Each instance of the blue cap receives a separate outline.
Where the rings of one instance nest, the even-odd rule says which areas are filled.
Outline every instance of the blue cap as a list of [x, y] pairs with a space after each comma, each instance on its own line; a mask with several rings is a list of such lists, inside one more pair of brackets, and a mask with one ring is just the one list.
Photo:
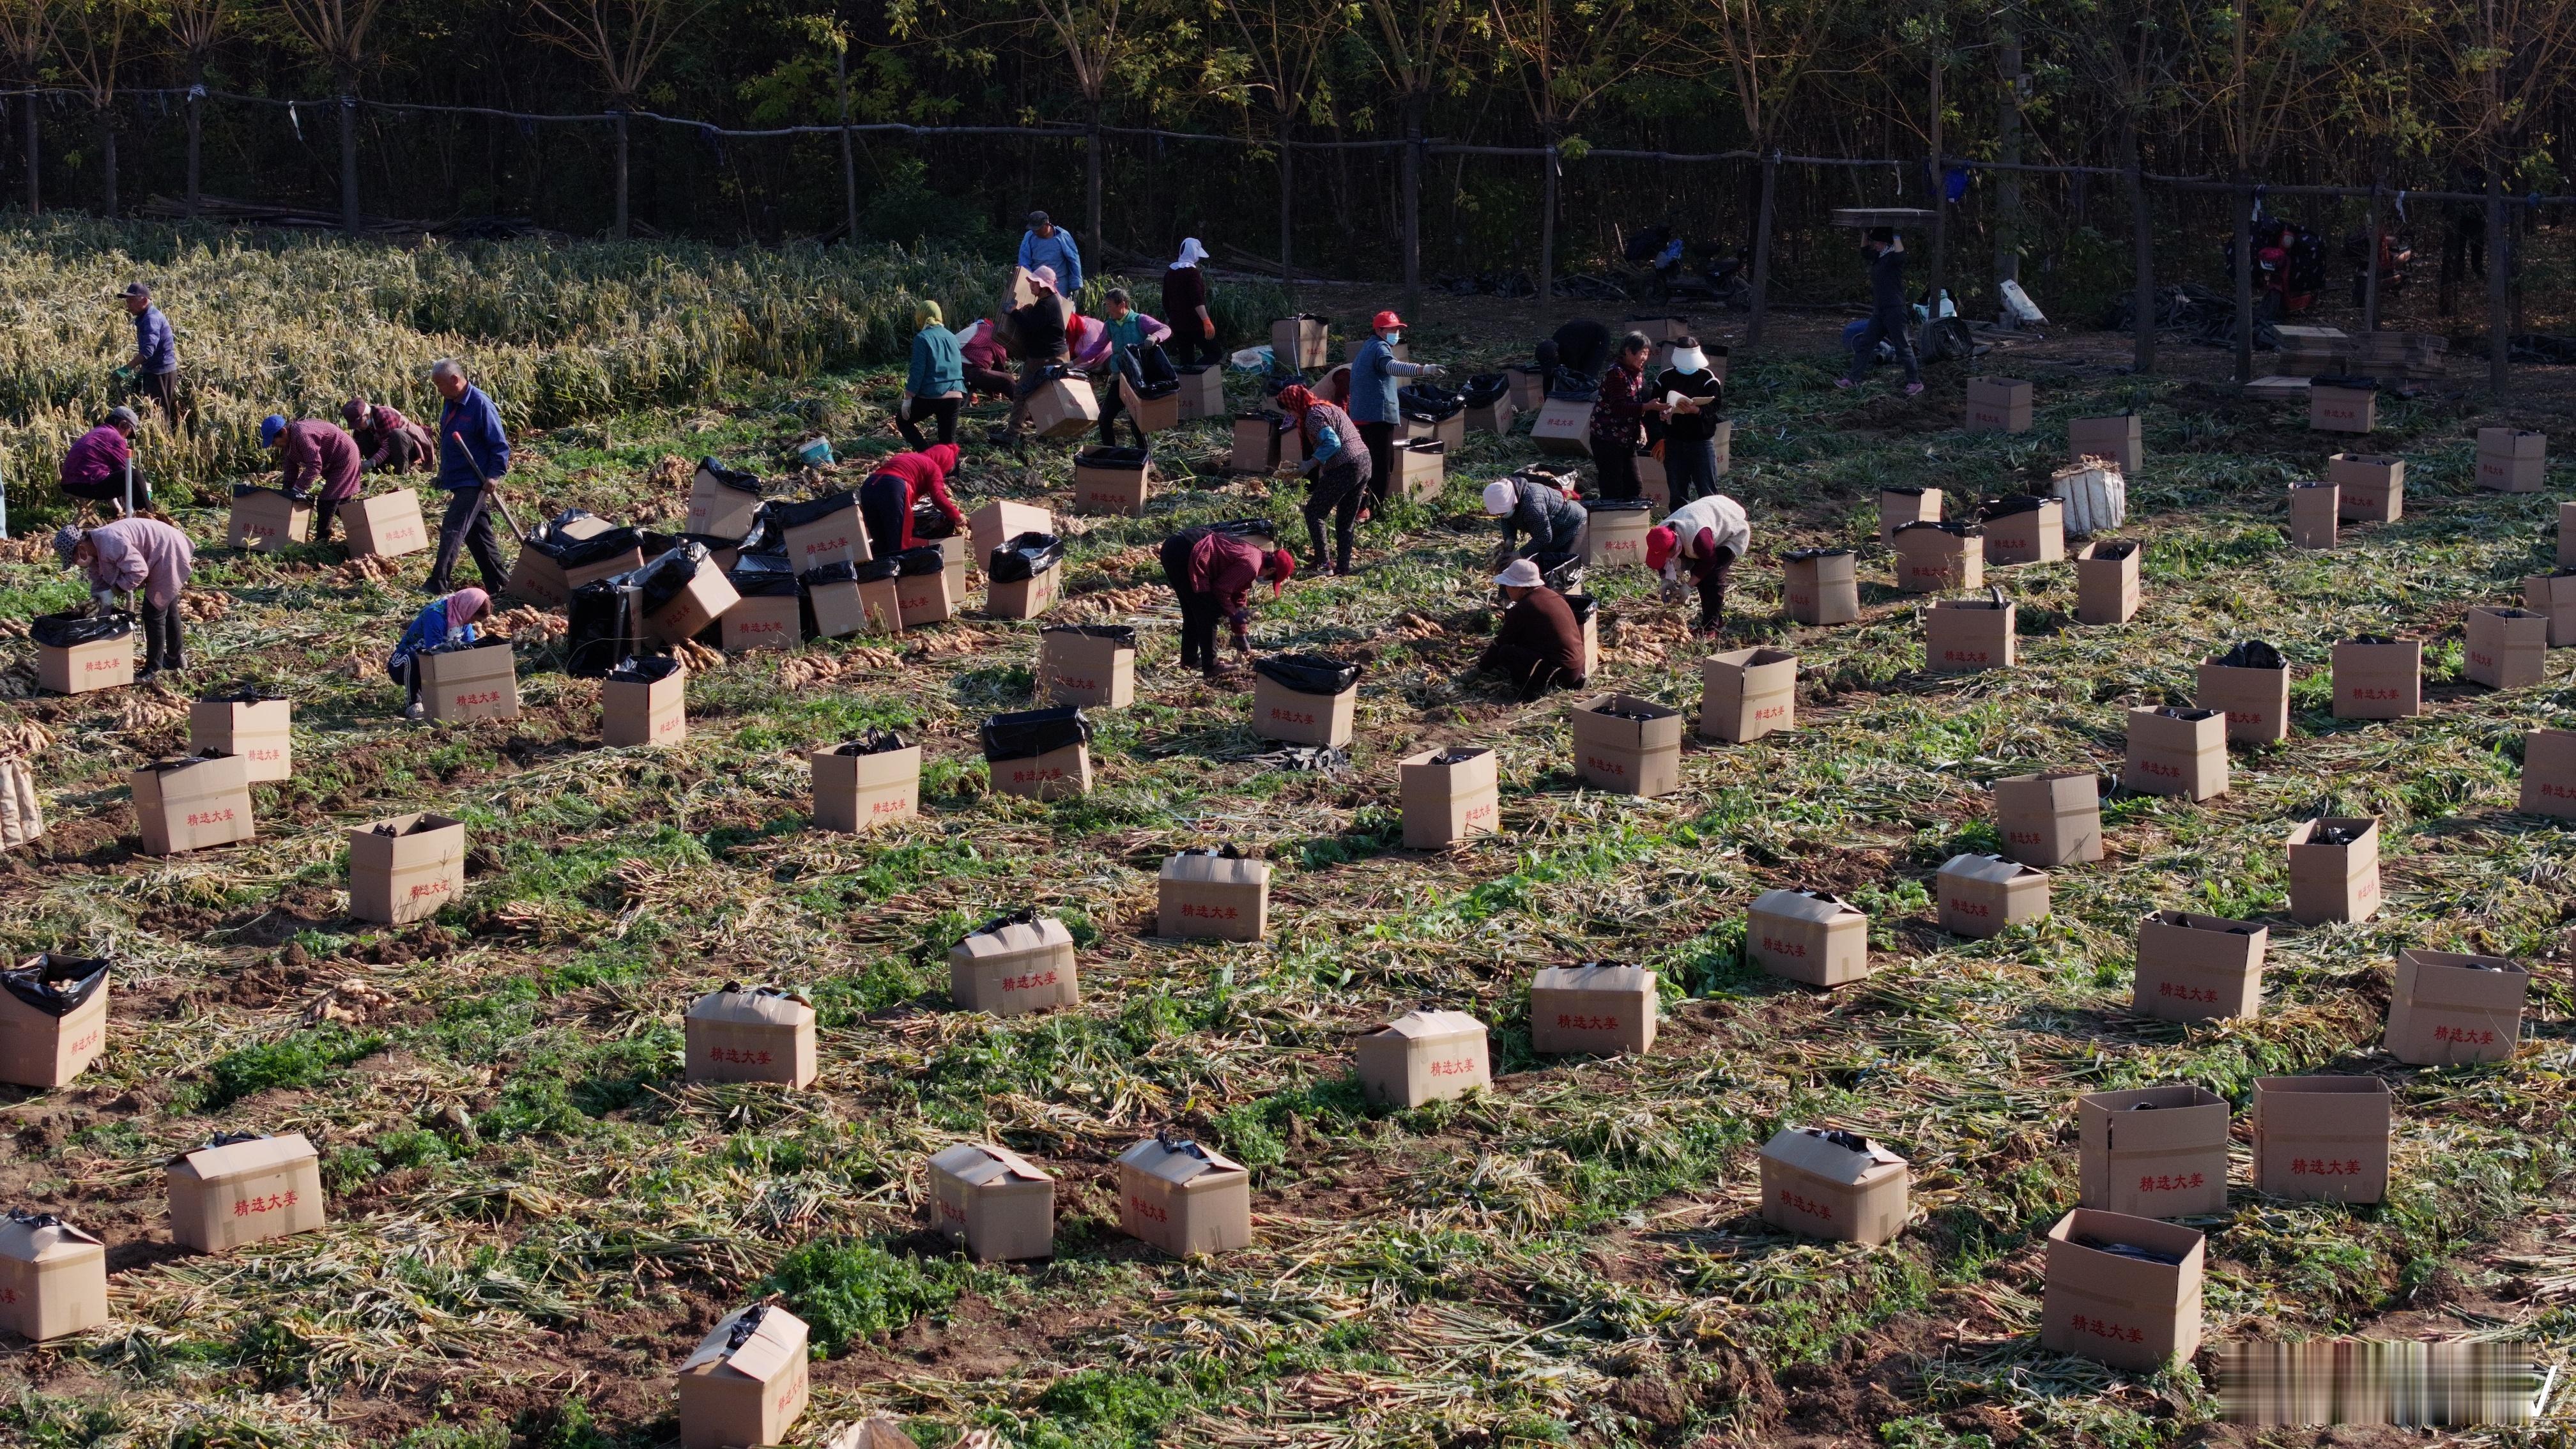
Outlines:
[[260, 425], [260, 439], [262, 447], [272, 447], [286, 426], [286, 421], [281, 415], [271, 414], [263, 419]]

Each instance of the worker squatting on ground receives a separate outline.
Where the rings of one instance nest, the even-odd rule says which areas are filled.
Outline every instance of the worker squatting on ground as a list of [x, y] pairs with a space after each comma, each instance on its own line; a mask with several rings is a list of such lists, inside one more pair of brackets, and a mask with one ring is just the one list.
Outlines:
[[1164, 317], [1174, 333], [1169, 350], [1176, 366], [1213, 366], [1223, 360], [1215, 322], [1209, 308], [1209, 287], [1200, 265], [1208, 255], [1197, 237], [1184, 238], [1177, 257], [1166, 269], [1163, 282]]
[[1660, 442], [1671, 504], [1678, 505], [1716, 491], [1718, 478], [1715, 439], [1723, 408], [1723, 385], [1708, 366], [1706, 355], [1696, 337], [1686, 336], [1675, 343], [1669, 366], [1658, 375], [1653, 386], [1661, 409]]
[[1079, 294], [1084, 278], [1082, 258], [1071, 234], [1056, 226], [1045, 211], [1031, 211], [1027, 218], [1028, 229], [1019, 246], [1017, 261], [1020, 268], [1032, 273], [1046, 268], [1057, 280], [1062, 294], [1070, 298]]
[[259, 431], [262, 445], [277, 452], [280, 465], [279, 489], [298, 498], [312, 490], [316, 500], [310, 542], [318, 545], [329, 543], [338, 507], [356, 497], [360, 487], [361, 457], [355, 440], [341, 428], [322, 420], [302, 419], [291, 421], [273, 413], [263, 420]]
[[122, 293], [124, 305], [133, 320], [136, 347], [130, 363], [138, 386], [155, 400], [167, 424], [175, 428], [182, 422], [178, 390], [179, 365], [173, 330], [165, 315], [155, 306], [150, 286], [139, 281], [129, 284]]
[[473, 642], [479, 637], [478, 624], [492, 616], [492, 602], [487, 590], [468, 587], [434, 600], [422, 608], [402, 634], [387, 662], [387, 675], [407, 687], [406, 719], [417, 720], [425, 717], [417, 659], [418, 653], [446, 646]]
[[[122, 515], [132, 455], [131, 439], [140, 421], [133, 410], [119, 405], [108, 412], [104, 421], [75, 440], [66, 451], [59, 468], [58, 481], [64, 494], [100, 505], [111, 505]], [[133, 482], [138, 500], [148, 494], [138, 473]]]
[[962, 378], [971, 395], [1009, 399], [1015, 395], [1016, 385], [1009, 371], [1010, 358], [1001, 323], [988, 316], [971, 325], [957, 336], [963, 361]]
[[426, 429], [389, 404], [373, 403], [360, 395], [343, 404], [344, 427], [360, 451], [363, 471], [383, 473], [408, 473], [428, 466], [436, 451]]
[[[1276, 399], [1291, 425], [1301, 430], [1307, 458], [1300, 469], [1309, 479], [1309, 495], [1302, 509], [1313, 558], [1330, 561], [1318, 566], [1325, 575], [1346, 575], [1350, 572], [1354, 521], [1373, 474], [1370, 455], [1360, 446], [1357, 426], [1343, 409], [1315, 397], [1306, 387], [1293, 384], [1282, 390]], [[1327, 515], [1333, 518], [1334, 552], [1326, 554], [1324, 520]]]
[[1396, 360], [1393, 349], [1401, 340], [1404, 323], [1397, 313], [1387, 310], [1376, 313], [1371, 324], [1372, 335], [1349, 364], [1348, 413], [1357, 426], [1371, 466], [1366, 490], [1366, 509], [1372, 512], [1383, 503], [1393, 472], [1392, 446], [1402, 420], [1398, 396], [1398, 379], [1420, 376], [1435, 377], [1446, 375], [1442, 367]]
[[138, 516], [120, 519], [86, 531], [76, 526], [63, 527], [54, 537], [54, 548], [63, 565], [81, 570], [89, 582], [94, 609], [103, 612], [116, 607], [116, 595], [140, 591], [146, 650], [146, 664], [138, 679], [149, 680], [165, 669], [177, 671], [185, 668], [180, 603], [193, 568], [193, 546], [181, 530], [157, 519]]
[[460, 548], [470, 551], [489, 591], [503, 588], [507, 572], [491, 519], [492, 505], [484, 479], [498, 480], [509, 471], [510, 446], [497, 408], [489, 397], [469, 382], [461, 362], [445, 358], [432, 367], [432, 383], [444, 400], [438, 427], [439, 466], [434, 483], [450, 495], [441, 523], [435, 560], [425, 590], [432, 594], [448, 594]]
[[1182, 610], [1182, 667], [1199, 667], [1210, 680], [1222, 678], [1215, 637], [1218, 621], [1227, 622], [1236, 652], [1249, 655], [1250, 590], [1265, 577], [1273, 583], [1275, 600], [1295, 571], [1294, 559], [1285, 548], [1266, 548], [1253, 539], [1209, 524], [1183, 529], [1165, 539], [1160, 550], [1161, 566]]
[[1746, 511], [1734, 499], [1721, 494], [1710, 494], [1676, 510], [1647, 534], [1647, 565], [1661, 574], [1666, 598], [1679, 599], [1686, 585], [1696, 585], [1700, 600], [1699, 629], [1713, 633], [1724, 625], [1725, 595], [1733, 564], [1749, 551], [1750, 531]]
[[926, 499], [947, 519], [948, 528], [942, 536], [952, 536], [965, 525], [965, 517], [949, 494], [945, 480], [957, 467], [959, 451], [954, 443], [941, 443], [922, 450], [893, 454], [879, 460], [857, 491], [861, 517], [869, 538], [872, 557], [883, 558], [916, 546], [915, 509]]
[[1477, 669], [1505, 673], [1523, 702], [1533, 701], [1552, 686], [1581, 687], [1586, 681], [1582, 629], [1564, 595], [1546, 586], [1538, 566], [1528, 559], [1516, 559], [1493, 579], [1508, 603], [1492, 643], [1478, 660]]
[[[1517, 557], [1534, 560], [1545, 571], [1581, 555], [1588, 530], [1588, 515], [1582, 504], [1570, 493], [1554, 483], [1522, 474], [1488, 484], [1482, 493], [1485, 513], [1500, 520], [1500, 542], [1495, 559], [1498, 567]], [[1526, 533], [1528, 542], [1515, 548], [1518, 539]]]
[[1082, 342], [1071, 351], [1074, 365], [1090, 372], [1107, 362], [1111, 374], [1102, 398], [1100, 424], [1102, 446], [1116, 446], [1115, 423], [1122, 414], [1126, 417], [1139, 448], [1149, 446], [1141, 424], [1127, 409], [1118, 382], [1123, 376], [1141, 390], [1146, 382], [1141, 359], [1144, 349], [1158, 346], [1172, 335], [1167, 324], [1135, 308], [1125, 288], [1113, 288], [1104, 294], [1100, 319], [1075, 319], [1084, 324]]
[[956, 443], [959, 413], [966, 401], [965, 359], [959, 338], [944, 326], [944, 315], [937, 301], [921, 301], [915, 307], [917, 330], [911, 343], [907, 381], [894, 416], [895, 425], [909, 447], [917, 450], [926, 445], [917, 424], [925, 417], [936, 419], [938, 443], [948, 445]]
[[1903, 272], [1905, 252], [1893, 229], [1882, 227], [1869, 230], [1860, 250], [1870, 272], [1872, 315], [1855, 330], [1845, 329], [1852, 357], [1848, 372], [1834, 383], [1837, 388], [1850, 389], [1876, 365], [1878, 345], [1883, 341], [1892, 347], [1905, 372], [1905, 395], [1918, 395], [1924, 388], [1912, 338], [1912, 310], [1904, 295]]

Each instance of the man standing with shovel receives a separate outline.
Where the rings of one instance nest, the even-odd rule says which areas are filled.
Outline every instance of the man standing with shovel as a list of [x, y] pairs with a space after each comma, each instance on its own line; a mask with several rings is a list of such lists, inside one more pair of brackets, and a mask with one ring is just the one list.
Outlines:
[[424, 592], [442, 596], [452, 591], [452, 574], [461, 548], [469, 550], [489, 592], [499, 593], [507, 574], [489, 511], [498, 502], [494, 482], [509, 471], [510, 450], [498, 410], [486, 394], [469, 383], [461, 363], [448, 358], [433, 365], [432, 382], [444, 401], [437, 430], [439, 465], [434, 485], [450, 494], [441, 522], [436, 558]]

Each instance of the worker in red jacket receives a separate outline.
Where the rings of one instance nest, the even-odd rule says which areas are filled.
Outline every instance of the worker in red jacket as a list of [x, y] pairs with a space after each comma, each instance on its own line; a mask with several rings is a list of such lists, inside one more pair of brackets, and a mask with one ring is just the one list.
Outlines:
[[1181, 661], [1184, 667], [1200, 667], [1210, 680], [1222, 678], [1215, 641], [1216, 626], [1221, 618], [1229, 624], [1236, 651], [1248, 655], [1249, 596], [1252, 588], [1265, 577], [1273, 583], [1275, 599], [1296, 570], [1293, 557], [1285, 548], [1266, 547], [1258, 539], [1219, 527], [1204, 525], [1184, 529], [1166, 538], [1159, 551], [1165, 575], [1178, 600], [1183, 618]]
[[914, 524], [915, 506], [924, 499], [931, 500], [950, 523], [944, 536], [953, 536], [966, 520], [947, 490], [946, 478], [957, 466], [959, 449], [954, 443], [941, 443], [919, 451], [897, 453], [882, 459], [858, 490], [859, 505], [873, 557], [884, 558], [917, 545]]
[[354, 396], [342, 409], [346, 429], [359, 449], [365, 471], [406, 473], [426, 468], [436, 451], [427, 430], [390, 405]]
[[329, 543], [337, 508], [358, 494], [361, 462], [358, 446], [347, 432], [328, 422], [311, 419], [288, 420], [274, 413], [263, 420], [260, 431], [263, 445], [277, 452], [280, 462], [279, 490], [299, 498], [312, 491], [316, 499], [310, 542], [317, 544]]

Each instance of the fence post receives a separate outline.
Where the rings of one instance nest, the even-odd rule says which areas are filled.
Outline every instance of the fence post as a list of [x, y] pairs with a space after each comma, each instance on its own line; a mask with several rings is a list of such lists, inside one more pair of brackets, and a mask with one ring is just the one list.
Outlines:
[[1542, 210], [1538, 288], [1541, 319], [1543, 323], [1553, 321], [1553, 263], [1558, 187], [1558, 155], [1553, 126], [1547, 129], [1543, 153]]
[[628, 109], [621, 104], [614, 112], [615, 167], [612, 239], [620, 241], [628, 239], [630, 232], [630, 140]]
[[344, 90], [339, 99], [339, 122], [342, 205], [344, 230], [354, 236], [361, 230], [356, 135], [357, 99], [352, 90]]
[[2510, 321], [2507, 252], [2511, 244], [2502, 192], [2503, 157], [2498, 154], [2488, 165], [2486, 210], [2490, 348], [2489, 371], [2490, 387], [2500, 399], [2509, 387], [2509, 341]]
[[201, 168], [202, 108], [205, 92], [201, 70], [194, 76], [185, 98], [187, 143], [186, 168], [186, 215], [193, 220], [199, 216], [201, 208]]
[[23, 131], [23, 154], [26, 170], [25, 189], [27, 210], [31, 216], [41, 215], [39, 123], [35, 89], [31, 83], [26, 92], [21, 108]]
[[1408, 97], [1407, 137], [1402, 159], [1404, 279], [1404, 306], [1408, 314], [1419, 309], [1421, 297], [1420, 254], [1420, 203], [1424, 154], [1421, 110], [1418, 101]]
[[1102, 236], [1103, 220], [1103, 139], [1100, 102], [1094, 99], [1089, 107], [1089, 133], [1085, 143], [1087, 175], [1087, 211], [1086, 222], [1093, 247], [1105, 250], [1107, 240]]
[[2379, 277], [2382, 240], [2382, 229], [2380, 205], [2381, 179], [2375, 172], [2367, 205], [2365, 270], [2363, 274], [2363, 293], [2364, 329], [2366, 334], [2375, 333], [2378, 326]]
[[2235, 212], [2234, 232], [2235, 334], [2235, 378], [2241, 384], [2252, 380], [2253, 296], [2252, 222], [2251, 214], [2255, 192], [2246, 185], [2246, 172], [2240, 166], [2233, 177], [2237, 184], [2222, 193], [2230, 198]]
[[1760, 346], [1767, 317], [1777, 170], [1781, 154], [1776, 145], [1761, 161], [1761, 178], [1754, 243], [1751, 310], [1745, 338], [1748, 349]]
[[840, 144], [845, 194], [845, 244], [855, 245], [859, 238], [858, 205], [856, 191], [853, 134], [851, 126], [846, 67], [848, 46], [846, 39], [836, 48], [836, 84], [840, 129]]
[[2153, 271], [2152, 216], [2142, 168], [2136, 154], [2134, 130], [2129, 137], [2130, 162], [2128, 180], [2131, 197], [2133, 244], [2133, 372], [2143, 376], [2154, 372], [2157, 341], [2156, 294]]
[[1294, 119], [1284, 111], [1279, 114], [1277, 145], [1280, 189], [1279, 210], [1280, 273], [1283, 287], [1293, 308], [1295, 300], [1293, 257], [1293, 152], [1289, 140]]

